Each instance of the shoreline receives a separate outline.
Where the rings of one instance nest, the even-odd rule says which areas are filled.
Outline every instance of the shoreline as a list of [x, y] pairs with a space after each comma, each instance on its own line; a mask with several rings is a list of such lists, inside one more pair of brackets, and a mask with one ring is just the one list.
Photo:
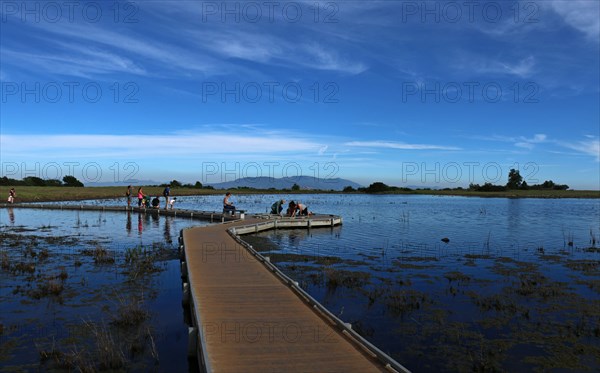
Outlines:
[[[487, 192], [463, 190], [407, 190], [375, 193], [310, 190], [258, 190], [241, 188], [228, 190], [235, 194], [242, 195], [277, 194], [312, 194], [367, 195], [419, 195], [442, 196], [474, 197], [485, 198], [509, 198], [513, 199], [524, 198], [553, 199], [571, 198], [584, 199], [600, 199], [600, 190], [518, 190], [491, 192]], [[42, 202], [77, 201], [95, 199], [112, 199], [125, 197], [125, 187], [56, 187], [16, 186], [17, 195], [16, 203]], [[172, 196], [207, 196], [224, 194], [227, 190], [172, 188]], [[150, 186], [143, 186], [145, 193], [150, 196], [159, 196], [162, 200], [162, 187]], [[0, 191], [0, 197], [5, 199], [11, 186], [1, 186]], [[132, 202], [138, 197], [132, 196]]]

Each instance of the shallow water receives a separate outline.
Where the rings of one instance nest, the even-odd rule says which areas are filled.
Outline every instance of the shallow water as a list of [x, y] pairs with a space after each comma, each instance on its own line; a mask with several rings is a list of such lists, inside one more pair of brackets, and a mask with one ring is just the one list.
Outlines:
[[[355, 329], [413, 371], [530, 370], [561, 369], [567, 371], [600, 368], [600, 252], [591, 248], [600, 244], [600, 200], [572, 199], [526, 199], [369, 195], [290, 195], [234, 195], [235, 205], [249, 212], [265, 213], [278, 198], [300, 200], [315, 212], [341, 215], [345, 221], [341, 227], [306, 230], [278, 230], [245, 237], [253, 246], [267, 255], [342, 320], [352, 323]], [[172, 220], [169, 227], [142, 219], [142, 234], [137, 231], [137, 214], [128, 224], [123, 215], [92, 213], [61, 221], [63, 212], [49, 211], [30, 216], [29, 210], [14, 209], [15, 219], [2, 220], [2, 224], [71, 227], [84, 236], [97, 234], [99, 241], [110, 240], [111, 226], [137, 244], [166, 239], [168, 231], [175, 235], [187, 222]], [[222, 196], [177, 197], [177, 208], [219, 211]], [[124, 199], [83, 202], [104, 205], [125, 204]], [[174, 269], [173, 277], [179, 290], [178, 272]]]
[[[499, 199], [417, 196], [360, 196], [301, 196], [312, 210], [343, 215], [344, 223], [342, 227], [308, 231], [292, 230], [262, 233], [245, 238], [298, 281], [316, 298], [367, 338], [413, 371], [453, 371], [492, 370], [511, 371], [559, 369], [574, 371], [600, 369], [600, 252], [597, 248], [600, 235], [600, 200]], [[335, 256], [344, 260], [321, 264], [312, 257]]]
[[[279, 199], [302, 201], [312, 212], [341, 215], [344, 219], [343, 236], [349, 240], [359, 239], [377, 243], [381, 247], [409, 245], [427, 247], [430, 251], [438, 247], [479, 250], [483, 246], [497, 246], [499, 250], [519, 250], [526, 247], [561, 246], [571, 239], [576, 247], [590, 244], [590, 231], [600, 240], [600, 199], [522, 199], [461, 197], [450, 196], [333, 194], [298, 195], [293, 194], [273, 195], [233, 195], [232, 199], [238, 209], [243, 209], [250, 213], [264, 213], [270, 211], [271, 204]], [[212, 195], [208, 196], [178, 196], [176, 208], [212, 211], [221, 211], [222, 196]], [[125, 198], [111, 200], [100, 200], [77, 202], [72, 204], [125, 205]], [[449, 245], [442, 245], [440, 240], [445, 237], [450, 239]]]
[[[59, 356], [65, 370], [73, 370], [94, 364], [101, 360], [98, 354], [101, 337], [108, 336], [113, 339], [112, 345], [127, 359], [126, 369], [130, 371], [195, 371], [196, 367], [189, 367], [187, 357], [187, 328], [181, 303], [182, 294], [179, 261], [177, 257], [178, 236], [182, 228], [207, 224], [203, 222], [147, 214], [80, 211], [58, 211], [13, 208], [0, 210], [0, 223], [2, 267], [0, 271], [0, 366], [7, 370], [25, 371], [61, 368], [55, 361]], [[124, 259], [128, 251], [137, 247], [162, 249], [165, 257], [155, 262], [157, 272], [139, 274], [135, 279]], [[123, 327], [114, 327], [122, 308], [132, 304], [147, 313], [147, 318], [139, 324]], [[44, 286], [51, 283], [61, 285], [60, 294], [50, 295], [43, 293]], [[91, 253], [100, 247], [108, 253], [106, 262], [98, 262]], [[47, 353], [50, 357], [42, 358], [42, 353]], [[63, 279], [59, 281], [59, 275], [64, 272]], [[23, 265], [32, 267], [23, 271]]]

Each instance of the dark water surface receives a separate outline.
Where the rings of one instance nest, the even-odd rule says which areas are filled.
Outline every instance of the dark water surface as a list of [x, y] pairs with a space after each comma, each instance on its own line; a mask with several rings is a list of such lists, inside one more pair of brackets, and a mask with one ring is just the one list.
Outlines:
[[[235, 205], [250, 212], [266, 212], [278, 198], [301, 200], [314, 212], [341, 215], [345, 221], [341, 227], [306, 230], [278, 230], [245, 237], [257, 249], [261, 251], [332, 311], [383, 350], [413, 371], [567, 371], [598, 370], [600, 366], [600, 249], [600, 200], [578, 199], [523, 199], [420, 196], [325, 195], [234, 195]], [[3, 210], [0, 222], [4, 233], [22, 225], [37, 229], [25, 235], [78, 236], [81, 242], [96, 241], [118, 252], [130, 246], [160, 244], [174, 245], [180, 228], [199, 223], [162, 217], [156, 220], [132, 213], [130, 224], [124, 214], [44, 211], [14, 209], [13, 216]], [[147, 300], [157, 332], [157, 348], [162, 357], [158, 366], [187, 369], [178, 261], [165, 261], [164, 270], [150, 278], [157, 295]], [[6, 331], [9, 325], [28, 325], [27, 321], [38, 317], [59, 325], [68, 321], [55, 321], [57, 312], [66, 320], [81, 318], [81, 309], [100, 318], [107, 312], [76, 304], [70, 314], [49, 298], [34, 300], [12, 295], [15, 284], [4, 282], [0, 286], [4, 332], [0, 339], [3, 343], [20, 334]], [[89, 284], [105, 282], [108, 286], [124, 276], [119, 268], [108, 272], [92, 262], [82, 265], [69, 281], [86, 277]], [[178, 197], [177, 207], [201, 210], [220, 210], [222, 196]], [[108, 201], [85, 201], [91, 204], [124, 204], [124, 199]], [[149, 365], [154, 360], [146, 357], [138, 360]]]
[[[31, 371], [61, 369], [75, 371], [86, 368], [137, 371], [157, 371], [170, 372], [195, 371], [196, 367], [189, 367], [187, 357], [187, 328], [181, 303], [181, 280], [177, 250], [179, 231], [186, 227], [206, 224], [202, 222], [132, 213], [38, 210], [13, 208], [0, 210], [0, 257], [2, 264], [0, 271], [0, 371]], [[150, 271], [134, 271], [135, 267], [125, 260], [133, 248], [144, 248], [149, 252], [158, 253], [152, 262]], [[135, 315], [140, 310], [145, 317], [137, 321], [127, 319], [127, 315]], [[52, 286], [59, 286], [60, 291], [52, 292]]]

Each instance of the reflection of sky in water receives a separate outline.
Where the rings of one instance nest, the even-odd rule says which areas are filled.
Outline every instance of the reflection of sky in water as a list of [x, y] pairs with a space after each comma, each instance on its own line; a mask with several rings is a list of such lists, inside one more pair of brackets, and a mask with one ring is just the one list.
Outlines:
[[105, 242], [115, 249], [124, 249], [124, 246], [148, 245], [154, 242], [176, 243], [181, 229], [193, 226], [202, 226], [209, 223], [203, 221], [140, 213], [88, 211], [66, 211], [31, 209], [7, 208], [0, 215], [0, 227], [9, 231], [11, 227], [36, 229], [33, 234], [43, 236], [76, 236], [80, 238]]
[[[233, 200], [237, 207], [252, 213], [263, 213], [270, 210], [271, 204], [279, 199], [302, 201], [313, 212], [341, 215], [344, 220], [343, 226], [326, 238], [321, 235], [323, 231], [315, 230], [323, 240], [322, 245], [341, 249], [382, 248], [400, 250], [445, 250], [449, 249], [480, 250], [484, 247], [499, 250], [519, 250], [523, 248], [535, 249], [539, 247], [550, 249], [562, 248], [571, 236], [576, 247], [591, 246], [591, 232], [600, 240], [600, 199], [516, 199], [405, 195], [350, 195], [332, 194], [296, 195], [292, 194], [274, 195], [234, 195]], [[177, 208], [212, 211], [220, 211], [223, 195], [205, 196], [179, 196], [176, 204]], [[77, 204], [125, 205], [125, 199], [74, 202]], [[451, 240], [447, 245], [439, 241], [446, 236]], [[138, 218], [133, 216], [133, 232]], [[126, 226], [117, 220], [116, 225]]]

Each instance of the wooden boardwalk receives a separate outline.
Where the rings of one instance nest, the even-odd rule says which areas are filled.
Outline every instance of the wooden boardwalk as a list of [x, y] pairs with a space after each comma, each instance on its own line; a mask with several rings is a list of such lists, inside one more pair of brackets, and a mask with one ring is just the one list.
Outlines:
[[184, 284], [184, 292], [192, 310], [193, 327], [190, 331], [192, 341], [198, 340], [196, 352], [201, 366], [208, 372], [388, 372], [407, 370], [364, 340], [325, 309], [248, 245], [242, 242], [237, 235], [275, 227], [334, 225], [342, 222], [338, 217], [325, 216], [308, 219], [298, 219], [266, 220], [255, 217], [228, 223], [182, 230], [182, 248], [185, 256], [182, 268], [189, 282]]

